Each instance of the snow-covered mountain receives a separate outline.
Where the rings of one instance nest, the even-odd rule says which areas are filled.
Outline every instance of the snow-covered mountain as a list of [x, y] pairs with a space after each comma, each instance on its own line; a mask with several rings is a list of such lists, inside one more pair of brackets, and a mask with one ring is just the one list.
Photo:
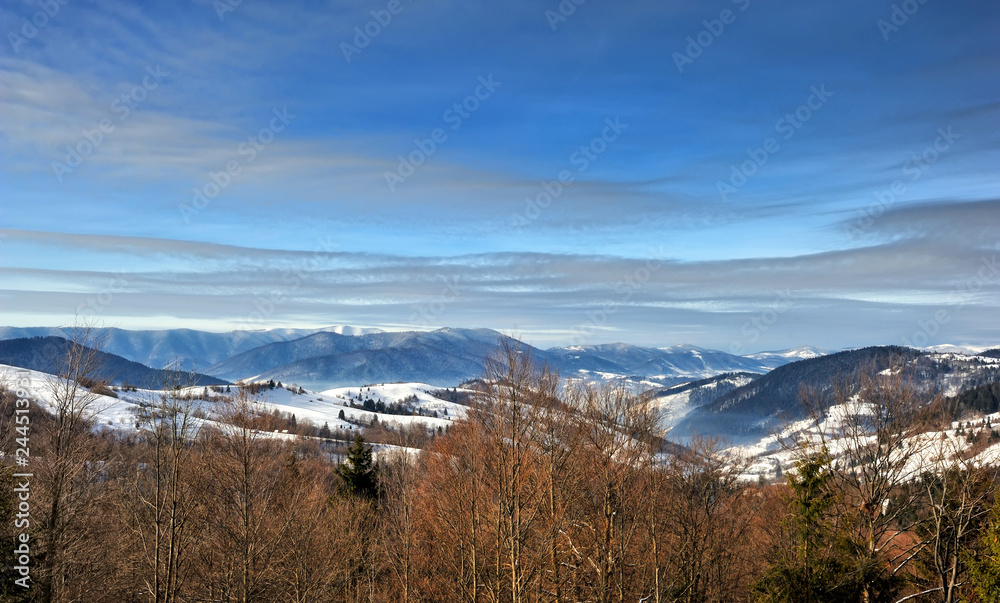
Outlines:
[[[50, 373], [59, 373], [63, 368], [71, 344], [66, 338], [55, 336], [0, 340], [0, 363]], [[160, 387], [177, 379], [178, 375], [171, 371], [156, 369], [105, 351], [97, 350], [95, 371], [87, 377], [95, 380], [117, 385], [126, 384], [141, 386], [155, 386]], [[180, 377], [185, 382], [202, 385], [213, 385], [226, 384], [225, 380], [202, 374], [190, 373]]]
[[[354, 336], [347, 336], [329, 332], [316, 333], [296, 340], [268, 344], [234, 356], [205, 369], [210, 374], [219, 376], [228, 375], [232, 379], [272, 379], [296, 383], [319, 389], [384, 382], [420, 381], [441, 386], [453, 385], [481, 375], [483, 359], [495, 349], [503, 334], [487, 329], [456, 329], [446, 328], [433, 331], [385, 332]], [[540, 357], [542, 352], [528, 346], [521, 347]]]
[[685, 418], [692, 411], [712, 402], [722, 396], [759, 378], [759, 374], [745, 373], [727, 373], [713, 377], [680, 384], [652, 392], [652, 401], [659, 414], [661, 427], [668, 433], [674, 426]]
[[776, 351], [767, 351], [746, 355], [746, 357], [757, 361], [771, 369], [778, 367], [791, 362], [813, 358], [826, 355], [831, 352], [810, 346], [800, 346], [798, 347]]
[[721, 373], [741, 371], [763, 373], [770, 369], [767, 365], [754, 359], [684, 344], [661, 348], [642, 347], [623, 343], [577, 346], [548, 349], [544, 358], [566, 375], [584, 371], [624, 376], [635, 375], [653, 378], [679, 378], [694, 379], [714, 376]]
[[[184, 368], [190, 370], [201, 370], [242, 352], [271, 343], [295, 340], [320, 331], [353, 336], [381, 332], [380, 330], [339, 325], [318, 329], [293, 329], [239, 330], [219, 333], [187, 329], [149, 330], [129, 330], [117, 328], [100, 329], [106, 337], [103, 350], [150, 367], [159, 368], [173, 365], [180, 359]], [[0, 327], [0, 340], [35, 337], [57, 337], [72, 338], [72, 328], [50, 327]]]
[[803, 388], [828, 395], [838, 380], [848, 379], [862, 369], [883, 371], [902, 361], [911, 375], [913, 385], [927, 392], [954, 395], [968, 388], [1000, 380], [1000, 359], [981, 356], [930, 353], [915, 349], [895, 346], [877, 346], [841, 352], [782, 365], [763, 376], [720, 396], [711, 402], [693, 409], [673, 427], [672, 436], [683, 437], [698, 434], [711, 434], [723, 436], [737, 442], [758, 440], [785, 422], [801, 419], [804, 413], [800, 400]]
[[[219, 333], [184, 329], [134, 331], [115, 328], [104, 329], [105, 351], [151, 367], [180, 366], [229, 380], [256, 378], [274, 379], [319, 388], [383, 382], [408, 381], [453, 385], [480, 375], [484, 358], [504, 335], [489, 329], [440, 329], [436, 331], [389, 332], [341, 325], [318, 329], [276, 329]], [[821, 353], [810, 347], [743, 357], [686, 344], [657, 348], [615, 343], [547, 349], [524, 348], [566, 377], [593, 380], [624, 379], [640, 388], [661, 387], [731, 372], [764, 373], [779, 365]], [[0, 327], [0, 340], [24, 337], [49, 336], [72, 337], [71, 329], [41, 327], [33, 328]]]

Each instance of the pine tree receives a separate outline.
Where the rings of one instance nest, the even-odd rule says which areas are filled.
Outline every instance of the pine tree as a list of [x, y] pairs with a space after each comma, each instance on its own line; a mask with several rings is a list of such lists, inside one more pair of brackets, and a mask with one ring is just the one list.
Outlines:
[[835, 538], [827, 519], [827, 511], [834, 502], [831, 486], [830, 457], [825, 450], [821, 453], [796, 463], [796, 471], [785, 476], [791, 492], [790, 508], [792, 513], [787, 525], [794, 537], [795, 549], [788, 557], [776, 561], [762, 579], [753, 586], [758, 601], [770, 603], [826, 603], [855, 600], [858, 594], [846, 578], [847, 568], [837, 559]]
[[974, 586], [976, 593], [984, 603], [1000, 603], [1000, 497], [991, 512], [990, 520], [980, 540], [981, 550], [977, 553], [968, 555], [968, 560], [971, 580]]
[[363, 436], [359, 432], [348, 450], [346, 461], [337, 467], [336, 472], [343, 482], [344, 490], [349, 494], [372, 500], [377, 496], [378, 465], [374, 461], [371, 447], [366, 446]]

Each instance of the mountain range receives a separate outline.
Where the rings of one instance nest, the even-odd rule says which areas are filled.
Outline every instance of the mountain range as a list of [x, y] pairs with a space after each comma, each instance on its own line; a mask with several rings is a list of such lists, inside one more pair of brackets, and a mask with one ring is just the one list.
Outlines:
[[860, 370], [880, 372], [902, 366], [912, 387], [929, 395], [939, 394], [953, 396], [971, 388], [1000, 381], [1000, 359], [986, 355], [969, 355], [931, 352], [897, 346], [876, 346], [846, 351], [786, 364], [746, 383], [708, 397], [709, 402], [688, 409], [683, 418], [672, 427], [671, 437], [683, 438], [698, 434], [721, 436], [735, 442], [757, 440], [784, 423], [804, 418], [806, 412], [800, 402], [804, 389], [828, 399], [838, 381], [850, 379]]
[[[657, 348], [618, 343], [540, 349], [521, 343], [521, 349], [569, 379], [623, 380], [649, 393], [659, 410], [662, 425], [674, 440], [683, 441], [697, 435], [720, 437], [735, 443], [758, 441], [784, 423], [804, 417], [799, 397], [804, 389], [828, 395], [838, 380], [849, 378], [861, 369], [883, 371], [902, 362], [911, 375], [915, 386], [926, 393], [956, 396], [971, 392], [963, 408], [993, 407], [993, 393], [1000, 380], [1000, 348], [978, 351], [943, 348], [924, 350], [894, 346], [880, 346], [830, 353], [807, 347], [741, 356], [684, 344]], [[202, 386], [247, 380], [283, 382], [294, 392], [300, 386], [315, 391], [374, 384], [421, 383], [428, 387], [449, 388], [480, 376], [484, 360], [506, 336], [494, 330], [446, 328], [430, 331], [389, 332], [331, 326], [317, 331], [280, 330], [215, 333], [188, 330], [142, 331], [108, 329], [102, 356], [105, 367], [98, 379], [144, 386], [168, 383], [171, 373], [143, 364], [205, 366], [189, 380]], [[59, 369], [54, 360], [68, 343], [63, 330], [1, 328], [0, 333], [0, 363], [54, 374]], [[4, 338], [37, 333], [43, 336]]]
[[[14, 366], [51, 374], [59, 374], [62, 370], [62, 365], [72, 343], [64, 337], [48, 336], [0, 340], [0, 365]], [[132, 385], [141, 387], [158, 389], [174, 385], [178, 377], [174, 371], [151, 368], [145, 365], [105, 351], [95, 350], [96, 358], [96, 372], [87, 376], [91, 379], [117, 385]], [[228, 381], [203, 374], [191, 373], [181, 377], [184, 385], [227, 385]]]
[[[445, 328], [434, 331], [384, 332], [376, 329], [336, 326], [317, 330], [279, 329], [217, 333], [185, 329], [134, 331], [116, 328], [104, 329], [104, 351], [153, 368], [179, 366], [229, 381], [253, 378], [288, 382], [319, 389], [379, 382], [417, 381], [446, 387], [480, 375], [483, 359], [505, 335], [493, 330]], [[616, 343], [541, 349], [522, 344], [523, 348], [567, 377], [607, 379], [626, 378], [654, 388], [735, 371], [762, 373], [796, 359], [821, 355], [821, 351], [807, 347], [744, 357], [684, 344], [660, 348]], [[71, 337], [71, 329], [43, 327], [26, 328], [0, 327], [0, 340], [36, 337]]]
[[[222, 361], [236, 354], [270, 343], [288, 341], [314, 334], [318, 329], [274, 329], [246, 331], [242, 330], [220, 333], [186, 329], [154, 330], [128, 330], [112, 327], [100, 330], [104, 339], [102, 350], [154, 368], [173, 366], [179, 361], [188, 370], [201, 369]], [[72, 338], [72, 328], [52, 327], [0, 327], [0, 340], [39, 337], [55, 337]], [[376, 332], [380, 330], [345, 326], [333, 326], [318, 330], [345, 335], [360, 335]]]

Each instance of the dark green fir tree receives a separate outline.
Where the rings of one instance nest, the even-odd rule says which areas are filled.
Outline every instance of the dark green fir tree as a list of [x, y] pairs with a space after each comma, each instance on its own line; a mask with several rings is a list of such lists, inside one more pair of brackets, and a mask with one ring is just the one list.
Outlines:
[[359, 432], [349, 448], [345, 461], [338, 466], [336, 470], [337, 475], [342, 479], [344, 491], [349, 494], [371, 500], [376, 498], [378, 490], [378, 465], [374, 461], [371, 447], [367, 446], [363, 437]]

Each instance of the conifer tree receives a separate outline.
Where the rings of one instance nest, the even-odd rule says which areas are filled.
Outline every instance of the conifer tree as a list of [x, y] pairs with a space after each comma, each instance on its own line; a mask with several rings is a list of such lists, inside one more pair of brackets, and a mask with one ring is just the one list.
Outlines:
[[827, 512], [834, 501], [831, 487], [830, 456], [825, 451], [797, 462], [795, 472], [787, 474], [787, 481], [791, 491], [790, 509], [792, 514], [787, 521], [795, 545], [793, 554], [775, 562], [767, 573], [754, 587], [759, 601], [771, 603], [790, 603], [794, 602], [819, 603], [854, 600], [857, 596], [854, 586], [846, 578], [847, 569], [837, 558], [837, 539], [827, 520]]
[[345, 491], [349, 494], [372, 500], [377, 497], [378, 477], [378, 465], [374, 461], [371, 447], [366, 446], [363, 436], [358, 433], [348, 451], [346, 460], [337, 467], [336, 472], [343, 482]]
[[981, 550], [974, 555], [970, 554], [968, 558], [971, 579], [978, 597], [985, 603], [1000, 603], [1000, 498], [999, 498], [993, 509], [987, 526], [980, 540]]

